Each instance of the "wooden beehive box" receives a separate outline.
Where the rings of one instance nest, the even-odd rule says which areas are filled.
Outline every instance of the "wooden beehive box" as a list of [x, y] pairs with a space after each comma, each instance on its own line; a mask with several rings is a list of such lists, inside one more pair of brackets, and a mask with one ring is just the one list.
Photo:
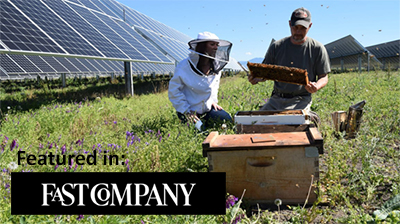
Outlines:
[[323, 140], [318, 130], [314, 127], [310, 127], [305, 131], [293, 132], [271, 133], [238, 134], [230, 135], [220, 135], [216, 132], [210, 133], [203, 143], [203, 156], [208, 157], [209, 169], [210, 172], [226, 172], [226, 189], [228, 193], [239, 197], [246, 188], [244, 198], [253, 203], [273, 203], [275, 199], [281, 199], [284, 204], [290, 204], [305, 203], [308, 195], [308, 203], [314, 202], [317, 198], [314, 185], [311, 185], [312, 179], [314, 182], [319, 180], [319, 154], [323, 154]]

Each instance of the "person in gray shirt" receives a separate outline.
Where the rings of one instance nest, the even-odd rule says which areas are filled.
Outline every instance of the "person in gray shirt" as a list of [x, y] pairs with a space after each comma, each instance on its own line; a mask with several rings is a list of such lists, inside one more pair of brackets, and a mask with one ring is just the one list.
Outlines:
[[[330, 63], [328, 54], [323, 44], [307, 36], [307, 34], [312, 25], [310, 12], [304, 8], [297, 8], [292, 14], [289, 24], [291, 32], [291, 36], [278, 40], [271, 44], [262, 63], [285, 66], [290, 67], [294, 67], [307, 70], [309, 82], [306, 86], [274, 81], [274, 88], [271, 97], [268, 101], [260, 110], [304, 110], [309, 111], [312, 103], [311, 94], [316, 92], [324, 87], [328, 82], [328, 74], [330, 71]], [[266, 80], [259, 78], [255, 78], [250, 75], [248, 79], [253, 85]]]

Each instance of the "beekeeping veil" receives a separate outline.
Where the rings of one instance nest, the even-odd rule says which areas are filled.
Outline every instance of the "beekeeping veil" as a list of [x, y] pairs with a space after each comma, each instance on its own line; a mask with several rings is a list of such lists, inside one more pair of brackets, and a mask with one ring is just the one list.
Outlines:
[[[214, 34], [209, 32], [202, 32], [204, 33], [199, 33], [197, 39], [192, 40], [188, 43], [190, 52], [189, 57], [190, 62], [197, 71], [203, 74], [197, 67], [200, 57], [206, 57], [212, 59], [212, 68], [214, 73], [217, 73], [223, 69], [229, 61], [229, 56], [232, 45], [229, 41], [221, 40]], [[197, 49], [201, 47], [199, 47], [199, 43], [200, 43], [209, 41], [218, 42], [219, 45], [215, 55], [211, 55], [203, 50]]]

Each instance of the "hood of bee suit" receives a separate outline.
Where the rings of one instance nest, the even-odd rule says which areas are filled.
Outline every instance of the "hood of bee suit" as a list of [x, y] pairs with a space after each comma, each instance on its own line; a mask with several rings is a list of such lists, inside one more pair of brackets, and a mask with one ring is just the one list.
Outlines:
[[[197, 65], [199, 61], [200, 57], [206, 57], [212, 59], [212, 64], [213, 72], [216, 74], [224, 68], [229, 61], [229, 55], [233, 44], [228, 41], [224, 40], [220, 40], [215, 34], [208, 32], [199, 33], [197, 39], [192, 40], [188, 43], [189, 47], [189, 61], [198, 72], [203, 73], [197, 69]], [[201, 53], [196, 51], [198, 44], [202, 42], [209, 42], [207, 41], [218, 42], [218, 48], [215, 55], [210, 55], [206, 53]]]

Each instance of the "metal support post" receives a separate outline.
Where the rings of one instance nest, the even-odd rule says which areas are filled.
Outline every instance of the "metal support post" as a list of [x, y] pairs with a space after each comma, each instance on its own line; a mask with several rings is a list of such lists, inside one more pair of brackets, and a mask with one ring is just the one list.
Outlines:
[[134, 96], [134, 89], [132, 76], [131, 69], [131, 62], [124, 61], [125, 79], [126, 93], [132, 96]]

